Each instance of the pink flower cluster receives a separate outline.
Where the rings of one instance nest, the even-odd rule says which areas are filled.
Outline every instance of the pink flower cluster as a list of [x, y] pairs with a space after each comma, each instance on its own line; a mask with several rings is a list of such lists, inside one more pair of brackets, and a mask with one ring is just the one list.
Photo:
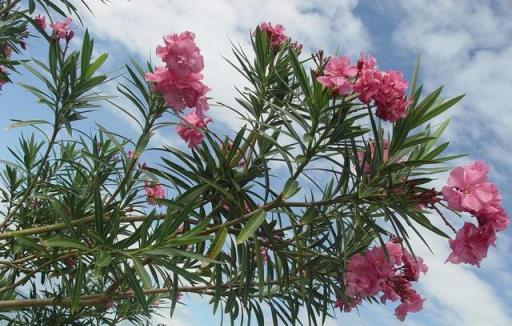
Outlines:
[[[371, 163], [375, 154], [376, 150], [376, 145], [375, 141], [369, 141], [369, 155], [364, 151], [358, 151], [357, 156], [358, 164], [363, 167], [363, 173], [369, 174], [371, 170]], [[384, 162], [388, 161], [389, 157], [389, 143], [387, 139], [383, 139], [383, 146], [382, 161]], [[366, 159], [364, 158], [366, 153]]]
[[177, 128], [179, 135], [187, 142], [189, 147], [196, 147], [203, 142], [203, 133], [201, 129], [206, 127], [207, 123], [211, 122], [211, 119], [206, 117], [204, 113], [208, 110], [206, 94], [210, 89], [202, 83], [203, 76], [201, 73], [204, 67], [204, 61], [199, 49], [194, 40], [196, 36], [192, 33], [187, 31], [179, 34], [172, 34], [164, 37], [164, 46], [158, 46], [156, 52], [165, 65], [156, 68], [155, 72], [146, 74], [146, 80], [154, 83], [154, 90], [160, 93], [168, 106], [178, 113], [182, 112], [186, 108], [195, 108], [195, 112], [190, 113], [185, 116]]
[[362, 54], [356, 66], [351, 64], [348, 57], [330, 57], [324, 69], [324, 75], [318, 77], [317, 79], [323, 86], [332, 90], [334, 95], [346, 95], [352, 92], [357, 93], [361, 102], [365, 104], [369, 104], [373, 101], [377, 107], [376, 114], [379, 118], [386, 121], [395, 122], [407, 115], [407, 109], [411, 102], [405, 98], [405, 94], [408, 84], [401, 73], [393, 70], [383, 71], [378, 70], [375, 57], [370, 56], [364, 57]]
[[181, 123], [177, 128], [177, 132], [180, 136], [180, 137], [186, 141], [189, 148], [194, 148], [200, 145], [203, 141], [204, 136], [202, 130], [206, 128], [207, 124], [212, 121], [211, 118], [208, 118], [201, 114], [196, 112], [191, 112], [184, 116]]
[[[70, 26], [72, 21], [72, 17], [67, 17], [64, 21], [60, 22], [56, 22], [49, 25], [53, 30], [53, 37], [56, 39], [64, 39], [68, 42], [73, 38], [74, 34], [74, 33], [71, 29], [70, 31]], [[44, 17], [42, 17], [43, 19], [40, 19], [36, 20], [36, 24], [37, 23], [39, 27], [46, 27], [46, 21], [45, 23]]]
[[495, 245], [496, 237], [496, 232], [505, 230], [509, 223], [509, 219], [502, 205], [501, 196], [495, 184], [489, 182], [488, 177], [489, 167], [481, 161], [476, 162], [463, 166], [459, 166], [453, 169], [450, 173], [447, 186], [443, 187], [442, 191], [449, 208], [462, 212], [467, 212], [476, 217], [478, 222], [478, 226], [468, 222], [458, 231], [455, 239], [449, 241], [452, 252], [446, 260], [455, 264], [466, 263], [479, 266], [480, 261], [487, 256], [488, 249], [491, 245]]
[[356, 66], [351, 64], [350, 58], [342, 56], [343, 57], [334, 57], [329, 59], [325, 67], [324, 71], [324, 75], [317, 78], [318, 81], [325, 87], [331, 89], [335, 94], [340, 95], [345, 95], [349, 94], [352, 90], [353, 86], [350, 79], [356, 76], [358, 71]]
[[[279, 24], [273, 25], [269, 22], [264, 22], [259, 24], [259, 30], [266, 32], [267, 36], [270, 41], [271, 46], [275, 48], [279, 47], [286, 42], [291, 39], [284, 33], [285, 29], [284, 25]], [[297, 42], [292, 42], [291, 46], [300, 52], [302, 49], [303, 45]]]
[[155, 205], [156, 203], [155, 199], [160, 199], [165, 198], [165, 191], [163, 187], [161, 185], [157, 184], [153, 184], [145, 183], [144, 187], [144, 191], [146, 192], [148, 204]]
[[264, 23], [260, 23], [259, 28], [261, 31], [265, 31], [270, 41], [272, 46], [279, 46], [285, 42], [289, 39], [284, 33], [285, 29], [283, 25], [279, 24], [274, 25], [274, 26], [269, 22], [262, 22]]
[[382, 303], [386, 303], [387, 299], [393, 302], [400, 300], [401, 304], [395, 309], [395, 314], [399, 320], [404, 320], [408, 312], [417, 312], [422, 309], [424, 300], [412, 287], [412, 282], [418, 281], [421, 273], [426, 273], [428, 268], [420, 257], [414, 257], [396, 241], [390, 241], [385, 245], [388, 257], [381, 246], [372, 249], [362, 254], [356, 254], [351, 257], [347, 265], [345, 277], [346, 293], [349, 297], [349, 302], [337, 302], [336, 306], [340, 307], [346, 311], [350, 311], [354, 306], [360, 303], [360, 299], [367, 297], [374, 296], [382, 293], [380, 298]]

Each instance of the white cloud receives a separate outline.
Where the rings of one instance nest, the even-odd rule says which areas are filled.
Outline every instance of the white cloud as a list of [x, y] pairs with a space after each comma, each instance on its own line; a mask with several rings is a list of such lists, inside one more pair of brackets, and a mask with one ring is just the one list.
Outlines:
[[399, 21], [398, 26], [393, 36], [397, 45], [421, 55], [423, 64], [422, 69], [424, 80], [430, 89], [442, 84], [446, 84], [446, 93], [451, 96], [466, 93], [466, 97], [456, 109], [449, 113], [453, 117], [448, 136], [457, 143], [471, 149], [475, 142], [480, 141], [488, 146], [482, 146], [480, 153], [474, 152], [476, 156], [489, 153], [498, 162], [504, 160], [510, 161], [510, 156], [495, 157], [492, 152], [497, 148], [507, 151], [511, 150], [510, 140], [512, 133], [509, 126], [512, 122], [512, 113], [507, 95], [512, 87], [512, 70], [507, 68], [512, 57], [512, 46], [509, 41], [512, 30], [512, 21], [510, 17], [512, 10], [508, 1], [483, 1], [416, 0], [388, 3], [394, 6], [396, 17]]
[[[426, 239], [434, 252], [433, 256], [417, 238], [415, 242], [416, 254], [424, 258], [426, 263], [429, 267], [428, 273], [419, 280], [421, 292], [427, 300], [425, 304], [425, 317], [430, 316], [437, 320], [436, 325], [468, 325], [472, 326], [503, 325], [512, 324], [512, 320], [508, 314], [506, 307], [508, 303], [501, 301], [499, 293], [481, 276], [481, 271], [472, 266], [462, 265], [445, 264], [444, 261], [449, 254], [450, 249], [446, 240], [431, 234], [426, 233]], [[486, 258], [482, 264], [482, 270], [488, 270], [492, 272], [493, 268]], [[439, 218], [433, 217], [434, 222], [439, 222]], [[490, 248], [491, 252], [496, 249]]]
[[[162, 42], [162, 35], [188, 30], [196, 32], [196, 40], [205, 58], [205, 81], [212, 89], [210, 95], [217, 101], [233, 103], [232, 99], [235, 95], [234, 86], [245, 85], [242, 78], [221, 56], [231, 57], [231, 47], [229, 39], [246, 49], [250, 47], [249, 33], [259, 22], [270, 21], [284, 24], [290, 36], [304, 43], [307, 50], [315, 51], [321, 48], [333, 54], [339, 47], [350, 54], [356, 55], [362, 50], [370, 48], [369, 37], [360, 19], [355, 16], [352, 11], [357, 4], [357, 0], [316, 0], [312, 1], [302, 0], [259, 1], [245, 0], [205, 0], [183, 1], [166, 0], [138, 1], [122, 1], [118, 0], [106, 5], [96, 1], [90, 3], [94, 16], [86, 15], [86, 26], [92, 30], [94, 35], [103, 39], [117, 42], [143, 58], [153, 55], [155, 47]], [[242, 124], [232, 112], [223, 109], [213, 108], [211, 113], [216, 121], [223, 122], [233, 128]]]

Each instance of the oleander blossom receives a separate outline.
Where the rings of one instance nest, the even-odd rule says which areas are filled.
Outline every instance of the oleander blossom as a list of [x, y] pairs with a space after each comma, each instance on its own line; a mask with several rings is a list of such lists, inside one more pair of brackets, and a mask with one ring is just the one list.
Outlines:
[[341, 301], [337, 301], [335, 307], [339, 307], [346, 311], [350, 311], [354, 306], [360, 303], [360, 299], [381, 294], [380, 298], [382, 303], [386, 303], [388, 300], [394, 302], [400, 300], [401, 304], [395, 309], [395, 314], [399, 320], [404, 320], [408, 312], [416, 312], [422, 309], [424, 299], [412, 289], [412, 282], [418, 282], [421, 273], [425, 274], [429, 270], [420, 257], [414, 257], [396, 241], [386, 243], [386, 253], [381, 246], [372, 248], [364, 253], [353, 255], [348, 262], [345, 275], [346, 294], [350, 298], [357, 298], [357, 300], [348, 302]]
[[478, 266], [479, 268], [481, 260], [487, 256], [489, 246], [494, 245], [496, 240], [496, 235], [493, 227], [487, 227], [475, 226], [474, 224], [466, 222], [462, 228], [457, 233], [455, 239], [450, 239], [449, 244], [452, 251], [446, 261], [456, 264], [465, 263]]
[[407, 116], [407, 109], [412, 102], [404, 97], [408, 84], [401, 73], [393, 70], [385, 71], [378, 70], [375, 57], [369, 56], [365, 57], [362, 53], [357, 65], [358, 73], [358, 77], [353, 86], [353, 90], [357, 93], [361, 102], [368, 105], [373, 100], [377, 108], [376, 114], [380, 119], [391, 122], [394, 122]]
[[147, 202], [152, 205], [156, 205], [156, 199], [161, 199], [165, 198], [165, 192], [164, 187], [158, 184], [153, 184], [145, 183], [144, 188], [145, 193], [146, 191], [147, 198]]
[[165, 46], [158, 46], [156, 52], [157, 54], [172, 72], [175, 77], [179, 79], [188, 79], [188, 75], [200, 73], [203, 70], [204, 66], [203, 56], [200, 54], [200, 50], [194, 41], [195, 37], [194, 33], [187, 31], [179, 34], [172, 34], [164, 37]]
[[266, 32], [272, 46], [277, 47], [289, 40], [289, 38], [284, 34], [285, 29], [283, 25], [279, 24], [273, 25], [269, 22], [264, 22], [259, 24], [259, 29]]
[[391, 70], [382, 73], [379, 90], [374, 97], [374, 100], [377, 107], [376, 114], [380, 119], [387, 121], [394, 122], [407, 116], [407, 109], [411, 102], [411, 101], [405, 99], [405, 92], [409, 83], [403, 78], [402, 72]]
[[448, 240], [452, 251], [446, 261], [456, 264], [464, 263], [479, 266], [482, 259], [486, 257], [490, 246], [496, 243], [496, 232], [503, 231], [508, 227], [509, 219], [506, 212], [502, 206], [501, 196], [495, 184], [488, 181], [489, 168], [483, 161], [477, 161], [463, 166], [455, 167], [450, 173], [447, 186], [443, 187], [443, 196], [449, 208], [462, 212], [467, 212], [476, 217], [478, 224], [465, 222], [462, 228], [458, 230], [455, 239]]
[[401, 303], [395, 310], [395, 315], [400, 321], [404, 321], [406, 316], [410, 312], [418, 312], [422, 310], [425, 299], [420, 296], [417, 292], [409, 287], [406, 287], [400, 291], [400, 299]]
[[211, 119], [207, 117], [196, 112], [190, 112], [182, 118], [181, 124], [177, 126], [177, 132], [182, 139], [185, 140], [189, 148], [197, 148], [203, 141], [204, 137], [202, 129], [206, 128], [208, 123], [211, 122]]
[[464, 211], [472, 213], [478, 213], [499, 196], [499, 194], [495, 186], [489, 182], [487, 176], [489, 169], [487, 165], [481, 161], [463, 166], [459, 166], [453, 169], [450, 173], [447, 186], [443, 187], [442, 191], [449, 208], [459, 211]]
[[343, 57], [333, 57], [329, 58], [324, 70], [324, 75], [318, 77], [317, 79], [320, 84], [327, 88], [331, 89], [335, 95], [344, 95], [349, 94], [352, 90], [352, 83], [350, 79], [356, 76], [358, 71], [356, 66], [352, 65], [350, 61], [350, 58], [342, 56]]
[[163, 61], [165, 65], [156, 68], [154, 72], [147, 72], [144, 79], [153, 83], [153, 90], [161, 94], [165, 101], [166, 105], [178, 113], [187, 108], [195, 108], [197, 114], [202, 116], [208, 109], [206, 94], [210, 89], [203, 82], [203, 76], [201, 73], [204, 68], [204, 61], [199, 49], [195, 42], [195, 36], [192, 32], [186, 31], [179, 34], [171, 34], [164, 37], [164, 45], [157, 47], [156, 52], [157, 56]]
[[39, 15], [34, 18], [35, 25], [36, 24], [41, 30], [45, 30], [47, 26], [46, 19], [46, 17]]
[[203, 113], [208, 109], [206, 98], [206, 94], [210, 89], [202, 83], [202, 75], [194, 73], [189, 75], [184, 79], [177, 78], [173, 71], [164, 67], [157, 67], [153, 73], [146, 73], [146, 80], [154, 83], [153, 89], [162, 95], [167, 105], [176, 111], [180, 112], [186, 108], [196, 108], [197, 111]]
[[68, 41], [72, 38], [73, 34], [73, 33], [70, 29], [70, 24], [72, 23], [72, 19], [71, 17], [67, 17], [64, 21], [60, 22], [56, 22], [49, 25], [53, 30], [54, 36], [58, 39], [65, 39]]

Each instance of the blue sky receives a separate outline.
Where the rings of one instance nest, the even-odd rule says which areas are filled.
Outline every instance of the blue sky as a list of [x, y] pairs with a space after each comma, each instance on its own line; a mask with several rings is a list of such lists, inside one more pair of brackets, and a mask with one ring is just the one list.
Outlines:
[[[421, 78], [428, 91], [445, 84], [445, 96], [452, 97], [463, 93], [467, 94], [462, 103], [442, 118], [451, 118], [452, 123], [445, 137], [452, 142], [451, 152], [471, 154], [459, 162], [482, 159], [493, 166], [491, 177], [500, 187], [507, 211], [512, 212], [510, 196], [512, 172], [512, 106], [507, 96], [512, 89], [512, 45], [509, 41], [512, 37], [512, 7], [508, 0], [492, 1], [410, 0], [406, 1], [308, 0], [189, 0], [185, 1], [159, 0], [114, 0], [107, 7], [98, 1], [90, 2], [95, 15], [85, 15], [85, 23], [97, 40], [98, 52], [108, 51], [110, 55], [107, 70], [119, 69], [130, 56], [141, 62], [153, 55], [155, 46], [160, 43], [162, 35], [187, 30], [194, 31], [205, 58], [205, 81], [212, 89], [211, 95], [217, 100], [230, 103], [234, 94], [232, 86], [244, 84], [241, 77], [222, 59], [222, 55], [230, 55], [228, 38], [249, 49], [248, 31], [261, 21], [282, 22], [290, 36], [304, 43], [306, 52], [324, 49], [326, 53], [344, 53], [356, 59], [361, 50], [376, 55], [380, 68], [401, 70], [409, 77], [417, 55], [422, 55]], [[350, 314], [337, 314], [337, 319], [328, 321], [327, 325], [446, 325], [493, 326], [512, 325], [512, 260], [509, 254], [512, 249], [512, 233], [510, 229], [498, 235], [497, 248], [492, 248], [481, 268], [443, 264], [449, 252], [447, 241], [429, 236], [435, 255], [431, 254], [418, 243], [418, 254], [424, 257], [431, 270], [420, 282], [419, 290], [427, 300], [421, 313], [409, 315], [405, 323], [401, 323], [393, 317], [394, 306], [367, 305]], [[3, 111], [0, 121], [2, 128], [8, 126], [8, 118], [31, 119], [44, 112], [35, 103], [34, 99], [18, 86], [8, 84], [0, 96], [0, 107]], [[163, 317], [153, 319], [170, 325], [197, 325], [212, 324], [219, 316], [212, 317], [206, 299], [185, 296], [172, 322], [165, 316], [169, 313], [163, 309]], [[94, 113], [93, 118], [100, 123], [129, 135], [134, 133], [133, 125], [110, 107]], [[214, 107], [210, 112], [219, 128], [236, 128], [243, 123], [230, 113]], [[155, 139], [155, 145], [181, 143], [172, 129], [163, 129]], [[0, 148], [16, 141], [16, 132], [1, 130]], [[29, 50], [31, 55], [38, 56], [40, 49], [35, 45]], [[25, 77], [15, 76], [15, 81], [32, 82]], [[107, 92], [116, 92], [112, 86]], [[442, 185], [444, 180], [440, 179], [437, 185]]]

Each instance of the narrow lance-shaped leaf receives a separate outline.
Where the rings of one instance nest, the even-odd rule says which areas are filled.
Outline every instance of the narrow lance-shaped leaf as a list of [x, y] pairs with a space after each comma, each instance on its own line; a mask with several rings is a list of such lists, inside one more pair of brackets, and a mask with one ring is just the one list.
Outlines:
[[251, 216], [249, 220], [240, 232], [236, 240], [236, 244], [240, 244], [244, 242], [256, 232], [261, 225], [265, 220], [266, 215], [266, 211], [262, 209], [257, 209]]
[[[219, 254], [222, 250], [222, 248], [226, 240], [228, 233], [228, 231], [226, 227], [224, 227], [220, 229], [211, 245], [207, 255], [208, 258], [215, 259]], [[203, 262], [202, 266], [204, 267], [208, 265], [208, 263], [207, 262]]]

